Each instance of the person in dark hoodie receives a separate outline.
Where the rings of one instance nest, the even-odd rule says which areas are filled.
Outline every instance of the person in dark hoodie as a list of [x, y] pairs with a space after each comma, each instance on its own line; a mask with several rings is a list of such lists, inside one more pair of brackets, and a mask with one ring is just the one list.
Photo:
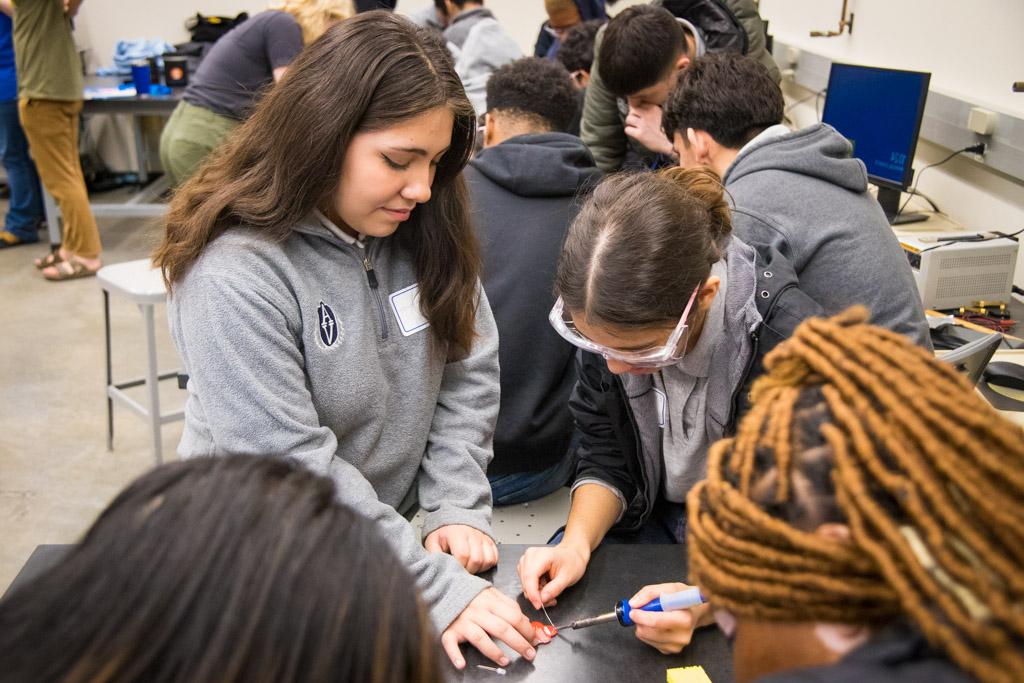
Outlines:
[[776, 81], [780, 79], [779, 71], [766, 47], [764, 26], [753, 0], [653, 0], [650, 4], [628, 7], [618, 14], [598, 33], [595, 43], [595, 58], [586, 95], [581, 125], [581, 137], [591, 150], [599, 167], [607, 173], [626, 168], [659, 168], [673, 163], [671, 142], [661, 131], [662, 107], [681, 72], [691, 60], [711, 52], [731, 52], [750, 55], [763, 63], [771, 70]]
[[769, 370], [753, 387], [753, 406], [732, 439], [722, 440], [710, 450], [707, 479], [692, 490], [687, 501], [690, 581], [699, 585], [724, 633], [732, 640], [736, 683], [1007, 683], [1024, 680], [1024, 583], [1020, 575], [1024, 551], [1024, 431], [998, 414], [953, 367], [889, 330], [864, 324], [863, 308], [833, 319], [808, 321], [768, 359]]
[[577, 211], [575, 199], [601, 176], [586, 148], [578, 138], [565, 132], [577, 108], [577, 96], [567, 71], [555, 63], [530, 56], [497, 69], [488, 82], [484, 149], [464, 170], [484, 260], [482, 282], [498, 324], [501, 397], [494, 443], [495, 456], [487, 470], [495, 505], [517, 504], [540, 498], [565, 485], [574, 473], [573, 424], [567, 401], [575, 381], [574, 346], [559, 337], [546, 321], [554, 301], [553, 284], [556, 262], [568, 226]]
[[795, 132], [782, 124], [785, 103], [780, 89], [760, 62], [739, 55], [719, 54], [696, 59], [682, 74], [665, 107], [664, 126], [684, 167], [708, 166], [721, 176], [734, 205], [733, 228], [747, 243], [770, 245], [786, 256], [795, 267], [802, 287], [832, 315], [858, 303], [870, 307], [872, 323], [897, 331], [923, 347], [931, 349], [929, 330], [912, 271], [879, 204], [868, 192], [868, 179], [863, 161], [851, 157], [851, 144], [828, 124], [817, 124]]

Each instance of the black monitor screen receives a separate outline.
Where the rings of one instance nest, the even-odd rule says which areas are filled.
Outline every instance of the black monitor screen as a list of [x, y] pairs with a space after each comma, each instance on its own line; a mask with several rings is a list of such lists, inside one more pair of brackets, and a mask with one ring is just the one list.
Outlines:
[[853, 143], [853, 155], [863, 161], [872, 180], [890, 184], [906, 190], [911, 179], [911, 170], [930, 79], [930, 73], [886, 69], [834, 63], [831, 68], [822, 120], [835, 128]]

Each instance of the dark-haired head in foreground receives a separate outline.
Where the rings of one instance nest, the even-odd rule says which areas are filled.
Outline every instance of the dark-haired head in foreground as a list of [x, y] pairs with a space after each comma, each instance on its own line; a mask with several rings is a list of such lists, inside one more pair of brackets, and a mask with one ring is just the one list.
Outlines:
[[440, 682], [434, 638], [411, 577], [370, 522], [336, 502], [333, 483], [279, 458], [238, 457], [194, 459], [157, 468], [133, 483], [109, 505], [66, 560], [0, 602], [0, 680], [126, 683], [160, 681], [225, 683], [345, 681]]
[[784, 115], [784, 99], [780, 88], [763, 64], [753, 58], [729, 53], [716, 53], [696, 59], [681, 74], [664, 108], [663, 127], [683, 165], [687, 167], [702, 165], [709, 166], [722, 175], [745, 144], [769, 127], [781, 123]]
[[550, 132], [566, 132], [572, 123], [579, 104], [579, 99], [568, 72], [559, 64], [541, 58], [527, 57], [503, 66], [494, 72], [487, 82], [487, 120], [484, 145], [488, 147], [516, 135]]

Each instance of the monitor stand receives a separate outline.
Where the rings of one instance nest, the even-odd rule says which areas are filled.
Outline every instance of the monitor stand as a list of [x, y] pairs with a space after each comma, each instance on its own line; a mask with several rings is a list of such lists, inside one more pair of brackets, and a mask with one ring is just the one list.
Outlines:
[[878, 187], [877, 200], [882, 207], [888, 220], [891, 225], [897, 225], [924, 221], [928, 220], [929, 215], [924, 213], [910, 212], [904, 212], [897, 215], [899, 211], [901, 195], [901, 191], [896, 189], [879, 185]]

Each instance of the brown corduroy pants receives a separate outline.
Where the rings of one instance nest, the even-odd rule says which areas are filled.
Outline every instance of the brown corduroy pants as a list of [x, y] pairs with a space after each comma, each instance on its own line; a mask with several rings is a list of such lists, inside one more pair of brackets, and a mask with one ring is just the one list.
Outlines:
[[63, 217], [63, 247], [66, 252], [85, 258], [98, 258], [102, 248], [96, 221], [91, 211], [78, 151], [79, 116], [83, 105], [83, 101], [61, 101], [21, 98], [19, 102], [19, 117], [29, 143], [30, 153], [35, 162], [42, 184], [55, 199]]

